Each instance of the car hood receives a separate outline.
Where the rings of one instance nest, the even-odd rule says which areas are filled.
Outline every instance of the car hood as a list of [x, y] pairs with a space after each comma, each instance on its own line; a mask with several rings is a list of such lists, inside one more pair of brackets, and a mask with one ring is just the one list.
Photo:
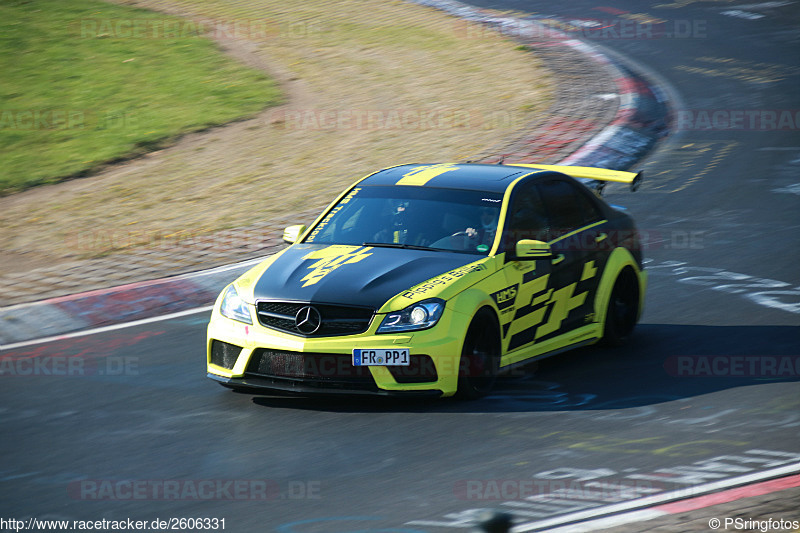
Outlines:
[[433, 251], [375, 247], [308, 244], [297, 244], [287, 249], [265, 270], [256, 283], [253, 294], [255, 301], [260, 299], [342, 304], [371, 307], [377, 309], [394, 296], [432, 278], [476, 261], [479, 257], [469, 254]]

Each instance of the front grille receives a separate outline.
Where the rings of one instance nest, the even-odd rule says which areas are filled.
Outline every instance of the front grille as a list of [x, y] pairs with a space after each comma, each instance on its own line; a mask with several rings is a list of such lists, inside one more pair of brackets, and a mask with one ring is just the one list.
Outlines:
[[367, 367], [353, 367], [351, 354], [309, 353], [295, 352], [267, 349], [257, 349], [253, 353], [246, 369], [246, 374], [271, 377], [295, 379], [331, 383], [368, 383], [374, 385], [374, 381]]
[[215, 365], [229, 370], [233, 368], [242, 349], [241, 347], [231, 344], [216, 340], [213, 339], [211, 349], [211, 358], [210, 362]]
[[[287, 332], [298, 336], [313, 337], [347, 335], [363, 333], [367, 330], [375, 312], [371, 308], [322, 304], [313, 304], [298, 302], [287, 302], [259, 301], [256, 306], [259, 323], [267, 327]], [[322, 319], [318, 330], [307, 334], [300, 331], [296, 326], [296, 317], [299, 311], [309, 305], [318, 311]]]
[[387, 366], [387, 368], [397, 382], [403, 384], [434, 382], [438, 380], [438, 374], [432, 358], [428, 355], [416, 354], [412, 353], [409, 366]]

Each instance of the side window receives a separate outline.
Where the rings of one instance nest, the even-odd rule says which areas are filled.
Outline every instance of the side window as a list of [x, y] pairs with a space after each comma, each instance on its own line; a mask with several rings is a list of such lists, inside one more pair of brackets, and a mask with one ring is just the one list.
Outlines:
[[538, 187], [551, 223], [552, 238], [556, 238], [601, 219], [602, 215], [591, 201], [577, 186], [566, 181], [554, 180], [539, 184]]
[[549, 239], [550, 225], [542, 200], [535, 186], [531, 184], [521, 188], [515, 192], [510, 208], [503, 240], [506, 249], [513, 249], [516, 242], [522, 239], [530, 239], [546, 241]]
[[577, 201], [580, 209], [584, 216], [584, 226], [601, 220], [604, 218], [602, 213], [593, 200], [589, 197], [592, 193], [587, 194], [587, 192], [574, 186], [577, 196]]

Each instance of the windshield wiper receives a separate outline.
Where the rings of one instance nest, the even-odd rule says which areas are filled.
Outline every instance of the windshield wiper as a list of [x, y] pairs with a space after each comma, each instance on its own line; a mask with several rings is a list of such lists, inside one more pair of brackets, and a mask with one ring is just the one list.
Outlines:
[[395, 243], [364, 242], [361, 246], [378, 247], [396, 248], [403, 249], [422, 250], [429, 251], [443, 251], [440, 249], [427, 247], [407, 244]]

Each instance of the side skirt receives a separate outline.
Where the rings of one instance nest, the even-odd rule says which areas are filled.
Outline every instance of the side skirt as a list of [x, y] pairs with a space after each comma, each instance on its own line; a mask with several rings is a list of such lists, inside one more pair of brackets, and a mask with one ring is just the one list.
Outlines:
[[593, 323], [549, 340], [526, 347], [519, 348], [507, 354], [501, 358], [500, 372], [504, 372], [528, 363], [534, 359], [541, 359], [562, 353], [580, 347], [596, 343], [601, 337], [601, 324]]

